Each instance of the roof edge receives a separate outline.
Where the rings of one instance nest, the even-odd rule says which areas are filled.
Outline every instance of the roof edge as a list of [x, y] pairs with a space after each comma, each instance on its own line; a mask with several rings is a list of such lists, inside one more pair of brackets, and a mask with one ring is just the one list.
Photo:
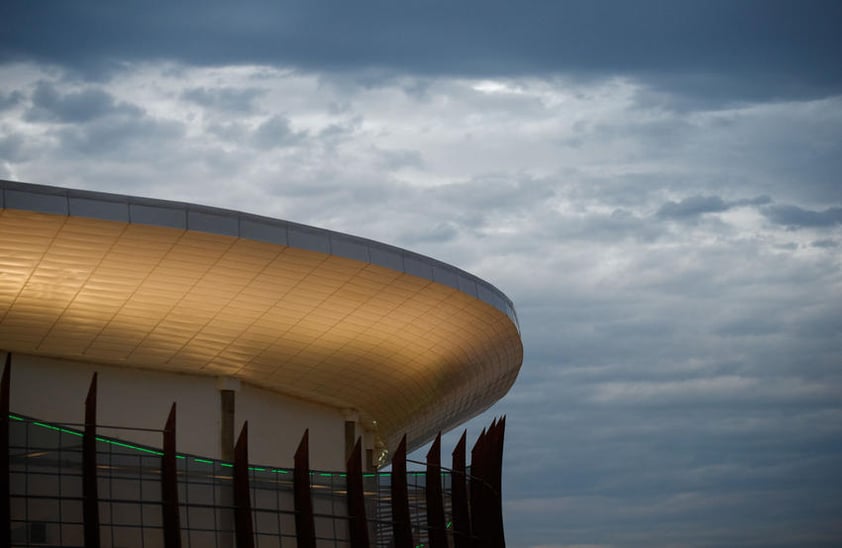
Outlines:
[[10, 209], [164, 227], [235, 237], [297, 248], [360, 261], [415, 276], [448, 286], [488, 304], [506, 315], [520, 333], [519, 323], [512, 301], [495, 286], [468, 272], [433, 258], [404, 249], [365, 238], [284, 220], [220, 208], [182, 202], [19, 182], [0, 179], [0, 209]]

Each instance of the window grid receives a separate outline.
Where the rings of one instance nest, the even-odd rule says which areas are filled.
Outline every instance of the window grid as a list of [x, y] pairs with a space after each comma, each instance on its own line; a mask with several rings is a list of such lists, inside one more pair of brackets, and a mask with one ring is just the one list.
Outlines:
[[[56, 546], [81, 547], [84, 543], [82, 512], [82, 432], [74, 428], [54, 425], [10, 414], [10, 474], [12, 546]], [[163, 546], [163, 528], [160, 478], [162, 451], [116, 439], [97, 436], [97, 462], [100, 532], [103, 546], [139, 546], [144, 548]], [[233, 464], [179, 453], [176, 460], [182, 545], [189, 548], [219, 547], [221, 538], [234, 535]], [[249, 473], [256, 548], [283, 548], [296, 546], [293, 469], [250, 466]], [[311, 471], [311, 489], [319, 548], [343, 548], [350, 545], [347, 509], [347, 478], [344, 472]], [[366, 512], [373, 545], [385, 547], [392, 543], [390, 472], [363, 474]], [[426, 519], [425, 472], [409, 471], [407, 479], [413, 535], [416, 546], [427, 543]], [[446, 524], [452, 521], [450, 474], [443, 470], [442, 478]]]

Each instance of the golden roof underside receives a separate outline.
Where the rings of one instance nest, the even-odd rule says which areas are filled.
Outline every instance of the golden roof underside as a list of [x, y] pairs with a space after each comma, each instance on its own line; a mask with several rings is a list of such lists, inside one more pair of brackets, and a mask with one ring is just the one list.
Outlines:
[[230, 236], [181, 229], [11, 209], [0, 210], [0, 348], [25, 353], [193, 374], [234, 376], [252, 384], [306, 400], [359, 411], [362, 421], [376, 421], [379, 434], [391, 448], [405, 431], [412, 447], [484, 410], [508, 391], [517, 376], [522, 360], [522, 346], [516, 325], [502, 311], [453, 287], [373, 264], [314, 251]]

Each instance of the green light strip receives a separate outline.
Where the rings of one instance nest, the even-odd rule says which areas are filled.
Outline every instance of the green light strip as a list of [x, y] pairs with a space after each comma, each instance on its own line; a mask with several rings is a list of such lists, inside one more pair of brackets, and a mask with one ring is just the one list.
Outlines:
[[112, 445], [118, 446], [152, 454], [159, 456], [163, 456], [163, 452], [142, 447], [106, 438], [96, 437], [96, 440], [101, 442], [108, 443]]
[[32, 424], [43, 428], [61, 432], [62, 433], [73, 435], [79, 437], [83, 437], [82, 433], [52, 425], [35, 421], [33, 421]]
[[[96, 441], [102, 442], [108, 444], [151, 454], [158, 456], [162, 456], [163, 452], [112, 439], [96, 436]], [[77, 431], [68, 429], [45, 423], [37, 421], [32, 421], [32, 424], [47, 429], [82, 438], [84, 434]], [[15, 420], [24, 421], [23, 418], [10, 414], [9, 417]], [[183, 456], [178, 456], [175, 458], [186, 458]]]
[[[163, 456], [163, 452], [113, 439], [97, 436], [96, 440], [100, 442], [158, 456]], [[30, 421], [31, 424], [47, 429], [78, 437], [85, 436], [82, 432], [77, 431], [38, 421]], [[233, 468], [233, 464], [197, 457], [192, 457], [194, 462], [213, 465], [218, 464], [223, 467], [229, 468]], [[261, 472], [269, 471], [278, 474], [288, 474], [291, 472], [287, 469], [274, 468], [268, 469], [263, 467], [251, 466], [249, 470]], [[346, 478], [347, 474], [343, 473], [315, 472], [311, 471], [312, 476], [317, 474], [322, 477], [331, 477], [338, 476], [342, 478]], [[379, 476], [390, 476], [392, 472], [382, 472], [380, 473], [365, 473], [362, 477], [371, 478]], [[22, 422], [26, 422], [29, 420], [13, 414], [9, 414], [9, 419]], [[189, 457], [185, 455], [177, 454], [175, 458], [183, 460]], [[423, 475], [425, 472], [410, 472], [411, 475]], [[448, 527], [453, 523], [451, 522]]]

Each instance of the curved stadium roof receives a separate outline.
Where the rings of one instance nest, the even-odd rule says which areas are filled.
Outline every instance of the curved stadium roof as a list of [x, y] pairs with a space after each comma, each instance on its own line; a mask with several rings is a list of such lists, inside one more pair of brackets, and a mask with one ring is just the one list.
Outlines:
[[378, 434], [390, 448], [405, 431], [411, 448], [483, 411], [510, 389], [522, 363], [522, 346], [514, 307], [503, 293], [477, 277], [428, 257], [354, 236], [238, 212], [176, 202], [0, 181], [0, 348], [25, 353], [185, 373], [234, 376], [252, 384], [293, 397], [358, 411], [362, 421], [376, 424]]

